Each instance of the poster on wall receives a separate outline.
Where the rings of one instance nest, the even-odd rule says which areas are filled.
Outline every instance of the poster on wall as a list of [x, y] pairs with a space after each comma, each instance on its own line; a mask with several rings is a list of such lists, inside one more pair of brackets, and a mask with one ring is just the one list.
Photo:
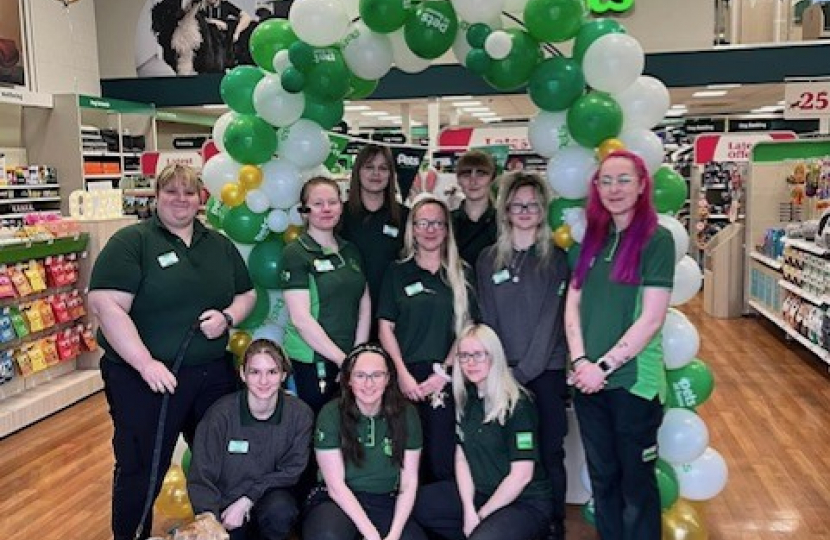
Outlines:
[[25, 59], [19, 0], [0, 0], [0, 86], [10, 85], [25, 86]]
[[276, 18], [287, 18], [292, 0], [146, 0], [137, 20], [134, 58], [137, 77], [185, 76], [206, 73], [222, 73], [227, 69], [240, 65], [254, 63], [249, 50], [250, 37], [257, 26], [267, 19]]

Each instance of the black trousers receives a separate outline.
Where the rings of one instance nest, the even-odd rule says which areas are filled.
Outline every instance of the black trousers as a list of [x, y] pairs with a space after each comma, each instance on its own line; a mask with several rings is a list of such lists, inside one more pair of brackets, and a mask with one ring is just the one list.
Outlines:
[[547, 370], [524, 386], [532, 392], [539, 419], [540, 456], [553, 488], [552, 520], [558, 527], [562, 527], [565, 519], [565, 511], [567, 484], [565, 461], [564, 440], [568, 429], [566, 407], [568, 393], [565, 370]]
[[[128, 365], [104, 359], [101, 364], [106, 396], [114, 428], [113, 447], [115, 458], [112, 510], [112, 527], [115, 540], [132, 539], [139, 524], [150, 482], [151, 465], [162, 395], [153, 392], [135, 369]], [[193, 440], [197, 424], [211, 405], [219, 398], [236, 390], [238, 380], [230, 359], [223, 358], [197, 366], [182, 366], [177, 377], [177, 386], [169, 401], [162, 444], [158, 478], [154, 490], [155, 496], [159, 493], [164, 474], [168, 470], [178, 437], [181, 433], [190, 444]], [[149, 537], [152, 520], [152, 510], [145, 524], [142, 538]]]
[[[421, 422], [423, 437], [423, 445], [420, 464], [421, 483], [428, 483], [454, 479], [455, 425], [455, 407], [450, 383], [443, 388], [446, 395], [443, 407], [433, 407], [429, 398], [416, 404]], [[419, 363], [406, 366], [417, 382], [422, 382], [433, 374], [432, 363]]]
[[[341, 508], [331, 499], [325, 491], [320, 491], [310, 499], [308, 508], [303, 521], [302, 532], [302, 540], [357, 540], [362, 537], [356, 526]], [[375, 494], [355, 492], [355, 496], [382, 538], [386, 537], [392, 524], [396, 501], [394, 494]], [[426, 540], [426, 536], [420, 527], [410, 518], [407, 522], [399, 540]]]
[[324, 405], [336, 395], [339, 385], [336, 381], [339, 371], [335, 363], [325, 361], [326, 375], [325, 379], [326, 383], [324, 391], [321, 392], [320, 385], [320, 381], [317, 371], [317, 367], [315, 363], [305, 363], [292, 360], [292, 364], [293, 376], [297, 391], [298, 397], [304, 401], [313, 411], [317, 415]]
[[657, 456], [657, 432], [662, 421], [663, 409], [658, 400], [646, 400], [636, 396], [623, 389], [613, 389], [588, 395], [576, 392], [574, 401], [589, 470], [595, 507], [596, 526], [602, 540], [661, 540], [661, 507], [655, 472], [655, 463]]
[[280, 489], [273, 489], [266, 493], [260, 500], [256, 502], [251, 511], [251, 519], [242, 526], [229, 532], [230, 540], [284, 540], [288, 537], [299, 512], [295, 499], [288, 490]]
[[[444, 481], [420, 487], [413, 514], [416, 521], [425, 531], [434, 533], [447, 540], [534, 540], [546, 538], [550, 521], [551, 503], [550, 499], [526, 500], [517, 500], [488, 516], [475, 528], [469, 537], [465, 537], [463, 530], [463, 509], [457, 485], [454, 481]], [[477, 492], [474, 501], [476, 508], [480, 508], [490, 498]]]

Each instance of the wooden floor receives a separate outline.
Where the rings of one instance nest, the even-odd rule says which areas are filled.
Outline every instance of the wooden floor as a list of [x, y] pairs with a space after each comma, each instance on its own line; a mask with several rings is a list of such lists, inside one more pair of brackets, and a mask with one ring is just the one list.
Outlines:
[[[702, 334], [701, 358], [709, 363], [716, 375], [715, 394], [699, 410], [709, 429], [712, 446], [721, 452], [729, 464], [730, 476], [725, 492], [707, 504], [706, 519], [710, 540], [830, 540], [830, 381], [826, 366], [796, 344], [785, 343], [778, 329], [757, 319], [715, 320], [703, 315], [697, 302], [684, 310]], [[110, 443], [111, 429], [103, 395], [99, 394], [40, 423], [0, 441], [0, 539], [16, 538], [108, 540], [109, 504], [112, 461]], [[568, 540], [595, 540], [592, 529], [582, 522], [578, 507], [569, 508]], [[158, 523], [157, 530], [170, 524]]]

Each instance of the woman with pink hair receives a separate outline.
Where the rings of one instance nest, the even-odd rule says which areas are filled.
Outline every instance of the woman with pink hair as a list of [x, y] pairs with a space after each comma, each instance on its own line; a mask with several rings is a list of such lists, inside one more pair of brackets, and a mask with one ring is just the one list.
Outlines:
[[628, 151], [615, 151], [604, 159], [592, 180], [587, 207], [587, 229], [566, 300], [565, 316], [566, 334], [572, 360], [571, 380], [576, 389], [574, 402], [586, 454], [594, 499], [597, 529], [603, 540], [659, 540], [661, 535], [660, 501], [654, 469], [657, 453], [657, 432], [661, 423], [666, 387], [660, 331], [668, 308], [674, 275], [674, 247], [671, 233], [659, 226], [652, 200], [652, 182], [642, 158]]

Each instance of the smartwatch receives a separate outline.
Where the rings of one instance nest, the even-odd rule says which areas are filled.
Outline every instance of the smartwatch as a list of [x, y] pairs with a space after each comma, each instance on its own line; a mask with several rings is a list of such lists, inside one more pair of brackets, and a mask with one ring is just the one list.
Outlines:
[[607, 376], [611, 374], [615, 369], [609, 360], [605, 357], [601, 357], [596, 364], [603, 372]]

